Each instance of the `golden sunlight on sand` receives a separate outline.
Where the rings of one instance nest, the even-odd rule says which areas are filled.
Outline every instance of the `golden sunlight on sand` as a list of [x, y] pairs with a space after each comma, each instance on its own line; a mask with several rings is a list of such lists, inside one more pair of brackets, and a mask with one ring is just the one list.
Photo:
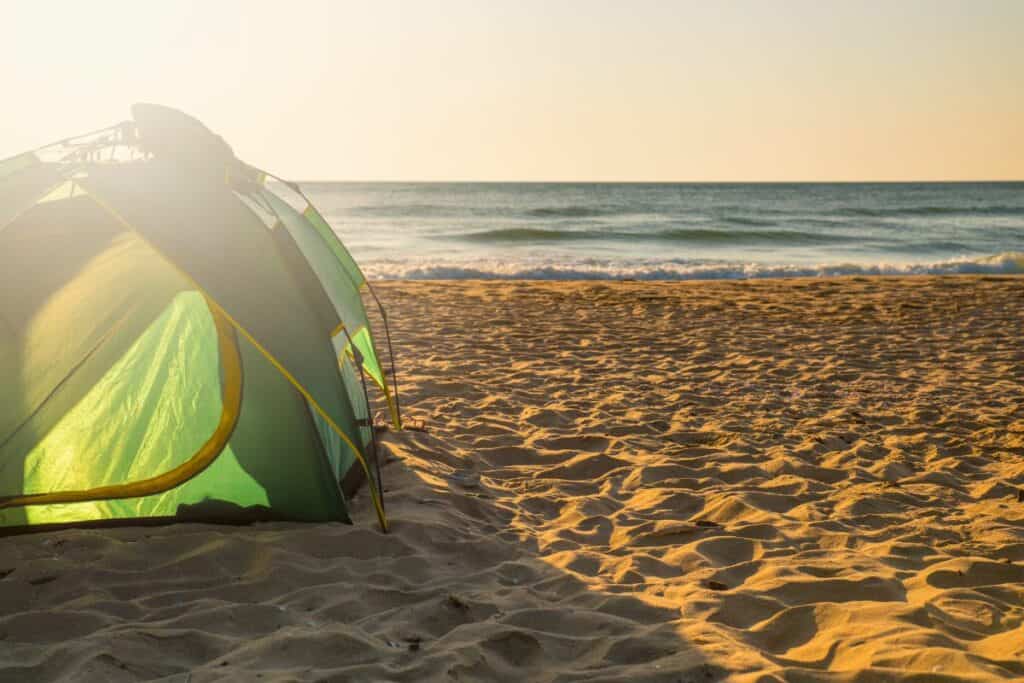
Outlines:
[[386, 434], [384, 476], [393, 534], [377, 532], [367, 495], [357, 496], [355, 526], [273, 524], [242, 528], [200, 526], [65, 532], [6, 539], [0, 565], [0, 680], [50, 680], [69, 675], [88, 680], [211, 680], [466, 681], [744, 681], [1010, 680], [1024, 678], [1024, 279], [952, 277], [685, 283], [388, 283], [378, 288], [391, 314], [408, 419], [423, 420], [427, 431]]

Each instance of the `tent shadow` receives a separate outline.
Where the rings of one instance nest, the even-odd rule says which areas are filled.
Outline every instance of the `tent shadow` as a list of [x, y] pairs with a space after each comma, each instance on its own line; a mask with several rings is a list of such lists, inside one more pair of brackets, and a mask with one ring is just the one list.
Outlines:
[[[680, 609], [644, 600], [629, 587], [604, 591], [581, 574], [548, 561], [537, 537], [521, 524], [511, 496], [485, 475], [481, 479], [458, 468], [457, 457], [445, 453], [443, 443], [428, 434], [405, 432], [385, 436], [383, 470], [392, 529], [384, 544], [395, 543], [409, 554], [378, 575], [429, 588], [404, 595], [372, 621], [390, 641], [413, 644], [424, 654], [423, 662], [403, 672], [366, 667], [367, 679], [412, 680], [417, 677], [462, 680], [708, 681], [723, 678], [727, 671], [709, 662], [698, 647], [679, 636]], [[373, 515], [365, 501], [357, 500], [357, 524]]]
[[445, 464], [429, 434], [402, 433], [386, 437], [384, 473], [392, 531], [386, 535], [375, 528], [373, 508], [364, 490], [351, 502], [356, 524], [263, 523], [246, 527], [197, 524], [103, 529], [73, 529], [8, 538], [8, 554], [0, 566], [0, 629], [4, 635], [0, 680], [55, 680], [59, 679], [200, 681], [275, 676], [283, 680], [384, 681], [443, 680], [474, 681], [714, 681], [727, 674], [678, 635], [679, 610], [648, 603], [627, 592], [598, 591], [579, 576], [545, 561], [537, 545], [486, 479], [473, 486], [454, 485], [439, 475]]

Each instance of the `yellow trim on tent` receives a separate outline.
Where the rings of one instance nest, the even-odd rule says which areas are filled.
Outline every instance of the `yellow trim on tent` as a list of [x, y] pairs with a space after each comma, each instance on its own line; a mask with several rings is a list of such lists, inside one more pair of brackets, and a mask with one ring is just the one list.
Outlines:
[[[308, 222], [309, 218], [308, 213], [316, 215], [319, 220], [329, 227], [328, 223], [319, 210], [300, 189], [291, 186], [291, 184], [276, 176], [264, 172], [262, 185], [267, 191], [276, 195], [272, 189], [266, 185], [266, 180], [272, 178], [293, 190], [298, 196], [302, 198], [306, 205], [301, 214]], [[384, 394], [391, 416], [394, 428], [400, 430], [402, 426], [396, 403], [387, 385], [386, 380], [383, 384], [371, 375], [373, 382]], [[356, 263], [357, 271], [362, 279], [356, 287], [357, 292], [369, 291], [369, 284], [363, 272]], [[330, 334], [332, 338], [344, 328], [344, 322]], [[376, 356], [376, 345], [370, 339]], [[339, 355], [339, 364], [343, 361]]]
[[[362, 370], [365, 375], [369, 376], [374, 385], [380, 389], [384, 396], [387, 404], [394, 428], [398, 430], [402, 429], [397, 409], [390, 391], [386, 383], [382, 383], [377, 377], [370, 373]], [[348, 342], [338, 355], [339, 366], [343, 365], [343, 357], [346, 353], [355, 366], [355, 359], [354, 354], [351, 349], [352, 344]], [[344, 323], [340, 323], [331, 334], [332, 339], [345, 329]], [[365, 325], [361, 325], [349, 334], [354, 337], [354, 336], [368, 327]]]
[[[362, 331], [368, 327], [364, 324], [362, 324], [349, 332], [349, 338], [352, 339]], [[346, 328], [343, 322], [335, 329], [339, 332]], [[347, 350], [352, 344], [350, 343], [345, 345]]]
[[375, 377], [371, 375], [371, 379], [380, 389], [384, 395], [391, 415], [393, 425], [396, 430], [401, 430], [402, 428], [396, 405], [395, 404], [392, 396], [386, 384], [382, 383]]
[[[396, 407], [388, 387], [373, 375], [367, 372], [366, 374], [371, 380], [382, 392], [386, 400], [392, 420], [395, 429], [402, 429]], [[343, 353], [347, 352], [354, 365], [354, 355], [347, 346]], [[343, 362], [341, 359], [341, 354], [339, 354], [339, 364]]]
[[216, 327], [220, 359], [224, 378], [221, 419], [213, 433], [191, 458], [177, 467], [158, 476], [135, 482], [97, 487], [92, 489], [31, 494], [0, 499], [0, 509], [17, 506], [46, 505], [141, 497], [157, 494], [177, 487], [201, 473], [213, 463], [226, 446], [237, 424], [241, 409], [243, 376], [241, 358], [234, 331], [229, 322], [208, 297], [207, 302]]
[[382, 502], [369, 464], [361, 451], [293, 375], [261, 344], [241, 325], [208, 293], [196, 282], [194, 278], [147, 239], [143, 233], [135, 228], [131, 223], [87, 188], [85, 188], [90, 198], [122, 225], [135, 234], [162, 257], [207, 298], [208, 303], [229, 321], [233, 327], [245, 337], [295, 388], [309, 403], [331, 428], [352, 450], [356, 458], [362, 466], [367, 477], [372, 499], [383, 531], [388, 531], [388, 525]]
[[34, 199], [24, 208], [18, 211], [8, 220], [0, 224], [0, 232], [5, 229], [27, 213], [39, 203], [40, 199], [44, 198], [67, 182], [74, 182], [62, 177], [61, 180], [47, 187], [43, 193]]

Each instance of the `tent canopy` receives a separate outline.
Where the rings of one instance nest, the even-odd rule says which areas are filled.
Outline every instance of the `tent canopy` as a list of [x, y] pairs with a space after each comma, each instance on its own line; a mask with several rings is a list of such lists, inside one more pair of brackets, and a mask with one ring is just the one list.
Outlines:
[[344, 245], [298, 188], [239, 161], [225, 142], [192, 117], [157, 105], [134, 105], [133, 120], [0, 162], [0, 488], [0, 530], [44, 525], [152, 519], [227, 521], [257, 519], [348, 520], [345, 498], [365, 478], [383, 529], [386, 525], [367, 384], [374, 385], [387, 401], [395, 427], [401, 426], [396, 397], [381, 367], [363, 299], [370, 286]]

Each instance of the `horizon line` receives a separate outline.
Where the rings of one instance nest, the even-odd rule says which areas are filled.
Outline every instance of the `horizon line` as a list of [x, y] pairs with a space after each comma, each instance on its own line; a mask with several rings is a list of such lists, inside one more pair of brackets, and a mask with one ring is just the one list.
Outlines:
[[298, 179], [291, 182], [304, 183], [368, 183], [393, 184], [554, 184], [663, 185], [718, 185], [741, 184], [747, 185], [826, 184], [972, 184], [980, 183], [999, 184], [1017, 184], [1024, 183], [1024, 177], [1015, 179], [888, 180], [696, 180], [516, 180], [512, 179], [498, 180], [437, 179], [431, 180], [401, 179]]

